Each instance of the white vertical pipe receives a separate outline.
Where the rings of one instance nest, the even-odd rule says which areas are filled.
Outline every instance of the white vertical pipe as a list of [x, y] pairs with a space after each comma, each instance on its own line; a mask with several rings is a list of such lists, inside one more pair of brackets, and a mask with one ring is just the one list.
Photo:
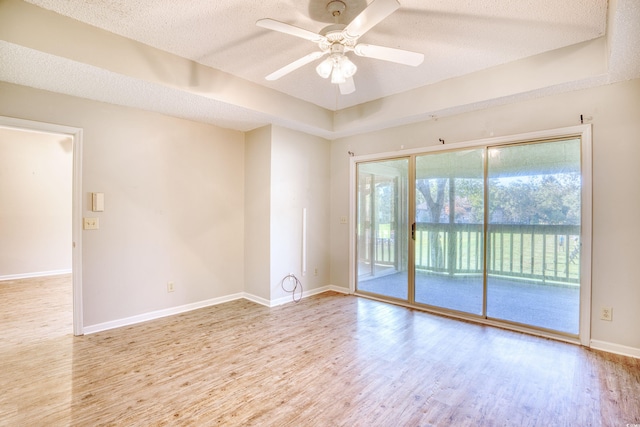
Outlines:
[[307, 209], [303, 207], [302, 226], [302, 275], [305, 276], [306, 274], [306, 250], [307, 228]]

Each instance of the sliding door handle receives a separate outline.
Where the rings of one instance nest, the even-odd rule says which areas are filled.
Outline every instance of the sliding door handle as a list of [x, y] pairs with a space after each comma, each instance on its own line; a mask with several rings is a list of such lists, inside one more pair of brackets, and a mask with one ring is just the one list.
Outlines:
[[411, 239], [415, 241], [416, 224], [417, 223], [413, 222], [411, 228]]

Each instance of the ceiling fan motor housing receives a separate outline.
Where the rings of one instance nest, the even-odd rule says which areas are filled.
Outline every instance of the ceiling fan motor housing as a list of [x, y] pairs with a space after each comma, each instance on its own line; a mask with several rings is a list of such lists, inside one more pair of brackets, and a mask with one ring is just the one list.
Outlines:
[[320, 32], [325, 38], [318, 43], [319, 46], [322, 51], [329, 51], [333, 52], [333, 46], [339, 45], [343, 47], [343, 50], [353, 50], [356, 44], [357, 39], [349, 38], [344, 31], [345, 25], [339, 24], [335, 24], [326, 27]]

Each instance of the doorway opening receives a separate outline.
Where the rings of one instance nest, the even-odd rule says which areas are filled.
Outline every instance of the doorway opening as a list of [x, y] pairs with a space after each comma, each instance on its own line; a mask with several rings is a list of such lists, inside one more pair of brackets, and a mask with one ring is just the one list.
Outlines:
[[[10, 220], [29, 232], [9, 236], [6, 243], [14, 247], [16, 256], [12, 259], [5, 257], [4, 278], [19, 282], [24, 281], [43, 287], [43, 282], [50, 278], [52, 288], [57, 288], [62, 299], [66, 291], [71, 298], [72, 325], [73, 335], [82, 335], [82, 265], [81, 260], [82, 204], [81, 181], [82, 129], [6, 117], [0, 117], [0, 130], [9, 140], [7, 147], [13, 147], [13, 153], [20, 158], [7, 188], [15, 203], [22, 203]], [[22, 135], [21, 139], [12, 144], [10, 135]], [[56, 161], [64, 162], [64, 166], [55, 165]]]

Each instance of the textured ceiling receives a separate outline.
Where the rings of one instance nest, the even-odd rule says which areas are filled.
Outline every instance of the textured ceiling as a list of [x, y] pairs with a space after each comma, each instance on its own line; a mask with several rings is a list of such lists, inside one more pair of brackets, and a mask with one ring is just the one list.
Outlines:
[[[263, 77], [317, 49], [312, 42], [257, 27], [255, 21], [267, 17], [316, 32], [328, 25], [324, 2], [214, 0], [181, 2], [159, 0], [0, 0], [0, 81], [150, 111], [246, 132], [269, 123], [329, 139], [334, 139], [580, 89], [640, 78], [640, 0], [400, 0], [401, 7], [363, 36], [359, 42], [423, 52], [426, 61], [416, 68], [350, 55], [359, 68], [354, 78], [357, 90], [351, 95], [340, 95], [336, 87], [315, 73], [315, 61], [272, 83]], [[346, 23], [367, 6], [364, 0], [347, 0]]]
[[[603, 36], [607, 30], [607, 0], [400, 0], [401, 8], [364, 35], [360, 42], [423, 52], [426, 60], [416, 68], [368, 58], [352, 57], [359, 69], [355, 77], [356, 91], [349, 95], [340, 95], [336, 86], [318, 76], [314, 71], [315, 63], [309, 64], [276, 81], [270, 82], [263, 79], [267, 74], [317, 49], [312, 42], [257, 27], [254, 22], [262, 18], [271, 18], [317, 32], [333, 20], [325, 10], [327, 0], [286, 1], [252, 0], [194, 0], [187, 2], [168, 0], [28, 0], [41, 7], [188, 59], [331, 110], [338, 110], [449, 79]], [[368, 4], [362, 0], [343, 0], [348, 6], [343, 18], [346, 24]]]

